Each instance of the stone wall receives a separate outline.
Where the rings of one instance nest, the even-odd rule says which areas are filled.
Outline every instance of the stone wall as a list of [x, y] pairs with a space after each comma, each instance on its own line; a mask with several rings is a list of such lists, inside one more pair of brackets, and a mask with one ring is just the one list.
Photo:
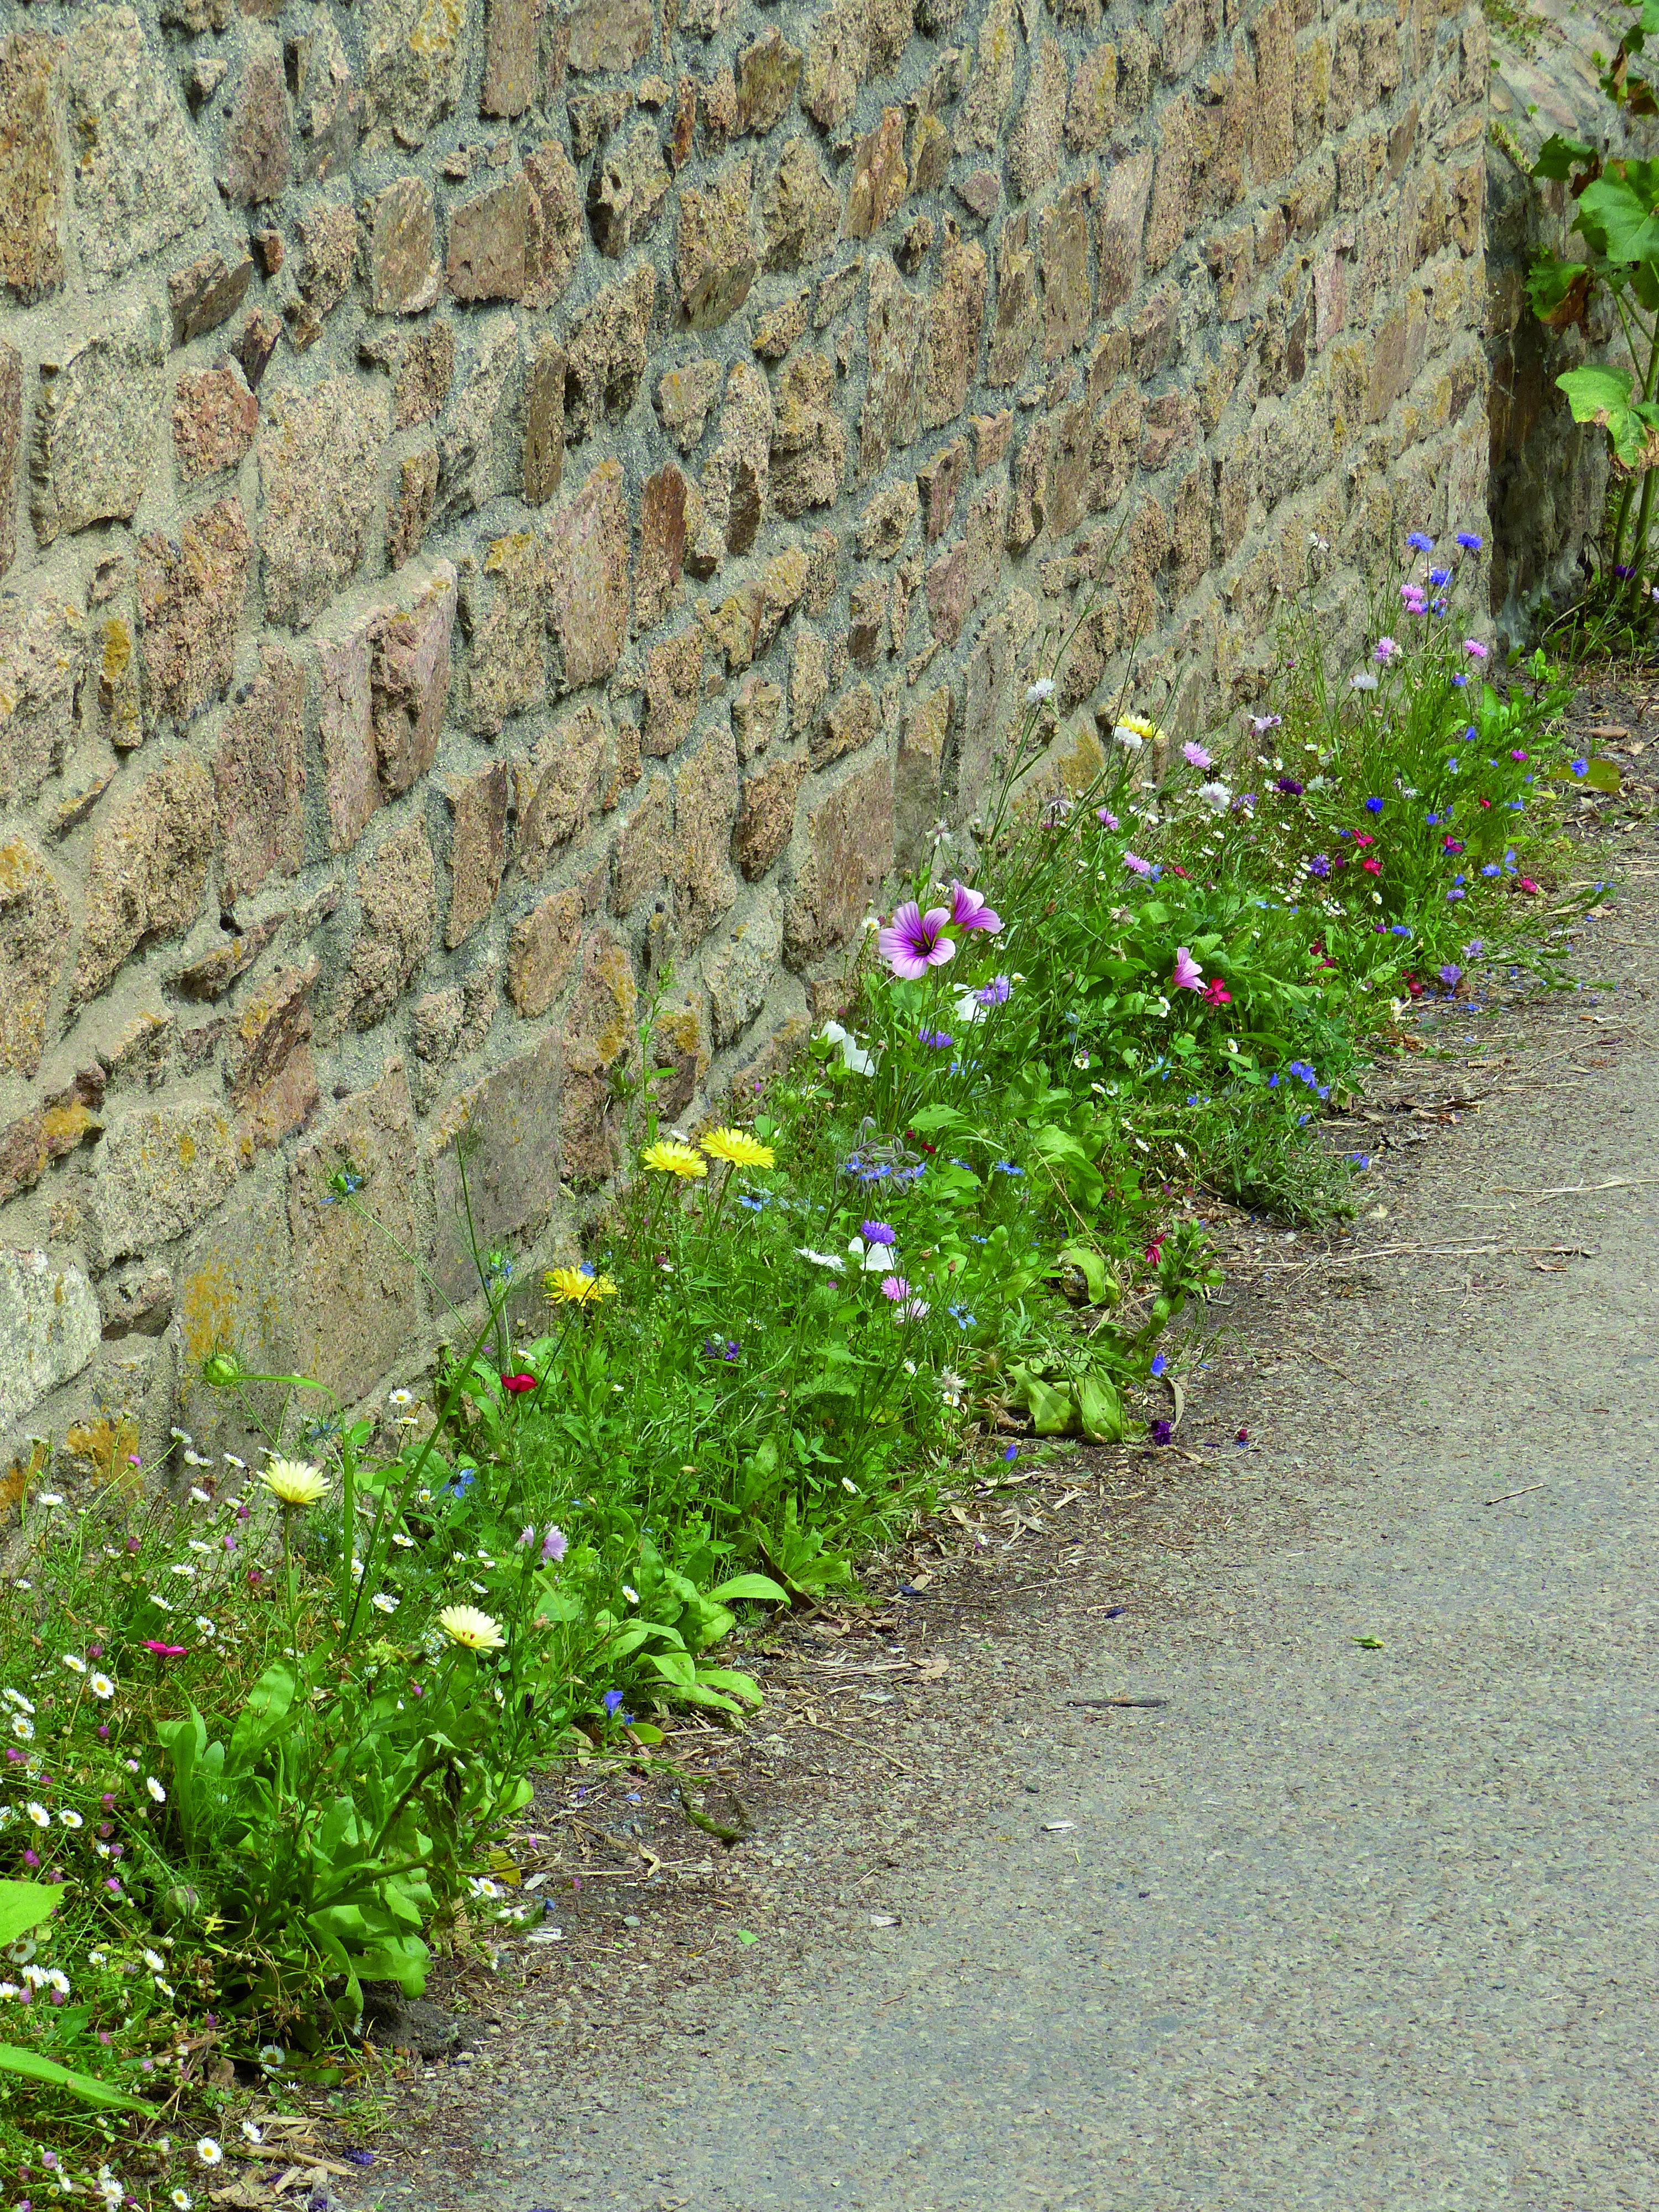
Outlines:
[[[76, 1429], [88, 1456], [210, 1415], [191, 1365], [220, 1342], [358, 1398], [445, 1327], [441, 1295], [466, 1297], [454, 1139], [465, 1133], [482, 1234], [522, 1254], [566, 1251], [617, 1151], [617, 1090], [648, 1004], [672, 1111], [689, 1116], [770, 1059], [824, 1001], [871, 902], [942, 816], [967, 830], [1001, 732], [1060, 628], [1087, 609], [1055, 702], [1057, 749], [1086, 763], [1136, 643], [1135, 702], [1183, 729], [1237, 713], [1271, 664], [1276, 594], [1304, 579], [1310, 534], [1327, 539], [1329, 623], [1353, 628], [1363, 574], [1408, 526], [1480, 523], [1486, 469], [1481, 224], [1486, 40], [1479, 13], [1422, 0], [1173, 0], [1164, 8], [1042, 0], [145, 0], [137, 7], [0, 6], [0, 1437]], [[329, 1187], [343, 1164], [424, 1273], [373, 1235]]]

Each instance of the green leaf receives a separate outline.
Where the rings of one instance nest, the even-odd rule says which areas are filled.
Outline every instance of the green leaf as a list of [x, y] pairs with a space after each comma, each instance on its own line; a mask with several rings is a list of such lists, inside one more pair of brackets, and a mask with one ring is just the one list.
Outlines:
[[1121, 1443], [1127, 1437], [1127, 1422], [1121, 1399], [1113, 1382], [1097, 1370], [1091, 1370], [1082, 1376], [1076, 1386], [1082, 1431], [1087, 1440], [1098, 1443]]
[[75, 2071], [35, 2051], [0, 2044], [0, 2069], [44, 2083], [62, 2087], [83, 2101], [95, 2105], [139, 2112], [148, 2111], [149, 2106], [99, 2079]]
[[1352, 1640], [1358, 1647], [1365, 1650], [1381, 1650], [1385, 1648], [1382, 1640], [1374, 1636], [1354, 1637]]
[[744, 1946], [752, 1946], [757, 1943], [759, 1940], [756, 1935], [745, 1929], [738, 1929], [734, 1932], [738, 1942]]
[[[1534, 162], [1532, 174], [1538, 179], [1565, 181], [1575, 166], [1589, 166], [1596, 158], [1594, 149], [1583, 143], [1555, 133], [1545, 142]], [[1659, 0], [1644, 0], [1644, 5], [1659, 4]]]
[[1636, 264], [1659, 254], [1659, 222], [1655, 220], [1652, 200], [1647, 191], [1646, 163], [1627, 165], [1638, 176], [1603, 174], [1587, 185], [1579, 198], [1574, 226], [1594, 248], [1616, 263]]
[[697, 1680], [699, 1686], [728, 1692], [732, 1696], [758, 1706], [763, 1702], [762, 1692], [751, 1678], [739, 1670], [716, 1668], [698, 1668]]
[[770, 1577], [757, 1572], [746, 1572], [725, 1582], [707, 1594], [712, 1601], [724, 1604], [734, 1599], [747, 1599], [767, 1602], [788, 1604], [789, 1594]]
[[910, 1118], [908, 1127], [922, 1134], [933, 1134], [950, 1129], [969, 1127], [967, 1118], [957, 1109], [944, 1104], [937, 1104], [922, 1109]]
[[0, 1947], [11, 1943], [46, 1920], [63, 1898], [64, 1892], [57, 1887], [25, 1881], [0, 1879]]
[[1060, 1261], [1076, 1267], [1084, 1276], [1091, 1304], [1101, 1304], [1108, 1302], [1111, 1285], [1103, 1257], [1091, 1249], [1073, 1242], [1061, 1248], [1058, 1256]]

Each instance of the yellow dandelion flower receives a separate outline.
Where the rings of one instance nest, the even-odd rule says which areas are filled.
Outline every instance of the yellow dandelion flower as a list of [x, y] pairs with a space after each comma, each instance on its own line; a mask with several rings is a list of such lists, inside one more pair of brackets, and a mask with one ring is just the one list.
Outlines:
[[746, 1131], [727, 1127], [713, 1129], [701, 1139], [702, 1149], [709, 1158], [726, 1162], [734, 1166], [771, 1168], [775, 1164], [775, 1152], [772, 1147], [761, 1143]]
[[675, 1140], [658, 1140], [645, 1149], [641, 1155], [642, 1165], [648, 1170], [691, 1179], [705, 1177], [708, 1171], [706, 1161], [689, 1145]]
[[276, 1458], [262, 1471], [259, 1480], [283, 1506], [296, 1508], [315, 1505], [325, 1497], [330, 1486], [328, 1477], [317, 1468], [307, 1462]]
[[442, 1608], [438, 1614], [439, 1625], [453, 1642], [470, 1650], [485, 1651], [503, 1649], [506, 1640], [498, 1622], [478, 1608], [466, 1605], [453, 1605]]
[[1158, 725], [1151, 718], [1135, 715], [1124, 715], [1115, 726], [1114, 734], [1122, 743], [1122, 733], [1126, 733], [1128, 738], [1144, 743], [1159, 744], [1166, 743], [1165, 734]]
[[547, 1272], [544, 1278], [544, 1287], [549, 1301], [557, 1306], [568, 1304], [585, 1304], [617, 1295], [617, 1285], [609, 1278], [572, 1267], [556, 1267]]

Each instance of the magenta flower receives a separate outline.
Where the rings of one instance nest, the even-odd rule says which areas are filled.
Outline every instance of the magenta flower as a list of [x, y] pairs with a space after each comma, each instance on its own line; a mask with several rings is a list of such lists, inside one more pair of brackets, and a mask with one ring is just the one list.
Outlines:
[[982, 930], [994, 934], [1001, 928], [1000, 917], [989, 908], [982, 895], [953, 879], [951, 921], [957, 928], [966, 931]]
[[908, 901], [896, 908], [891, 922], [878, 930], [878, 951], [894, 974], [908, 980], [921, 980], [931, 968], [945, 964], [955, 957], [956, 945], [942, 933], [952, 918], [950, 909], [931, 908], [924, 916], [915, 901]]
[[176, 1647], [154, 1639], [143, 1639], [143, 1648], [158, 1656], [173, 1657], [185, 1656], [187, 1647]]
[[883, 1295], [890, 1300], [896, 1304], [908, 1299], [910, 1296], [910, 1287], [906, 1279], [896, 1275], [890, 1275], [884, 1278], [880, 1286]]
[[1467, 653], [1478, 660], [1483, 660], [1488, 657], [1488, 647], [1483, 643], [1474, 639], [1464, 639], [1463, 648]]
[[562, 1563], [566, 1555], [568, 1543], [563, 1533], [556, 1523], [549, 1522], [543, 1541], [540, 1554], [543, 1564]]
[[1123, 855], [1123, 861], [1126, 867], [1138, 875], [1149, 875], [1152, 865], [1146, 860], [1130, 851], [1126, 850]]
[[1176, 951], [1171, 982], [1171, 988], [1202, 991], [1203, 979], [1200, 969], [1186, 946], [1178, 946]]
[[1183, 757], [1191, 766], [1200, 770], [1207, 771], [1213, 766], [1212, 757], [1201, 745], [1194, 742], [1189, 741], [1183, 744], [1182, 750]]

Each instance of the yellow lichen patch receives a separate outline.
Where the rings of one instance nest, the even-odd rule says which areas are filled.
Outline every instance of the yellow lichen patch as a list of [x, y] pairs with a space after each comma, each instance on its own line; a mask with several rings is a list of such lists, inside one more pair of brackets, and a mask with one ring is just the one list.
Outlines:
[[126, 1414], [113, 1418], [101, 1416], [72, 1425], [64, 1435], [63, 1455], [75, 1471], [104, 1484], [114, 1484], [130, 1491], [139, 1487], [140, 1471], [133, 1463], [138, 1454], [138, 1434], [136, 1423]]

